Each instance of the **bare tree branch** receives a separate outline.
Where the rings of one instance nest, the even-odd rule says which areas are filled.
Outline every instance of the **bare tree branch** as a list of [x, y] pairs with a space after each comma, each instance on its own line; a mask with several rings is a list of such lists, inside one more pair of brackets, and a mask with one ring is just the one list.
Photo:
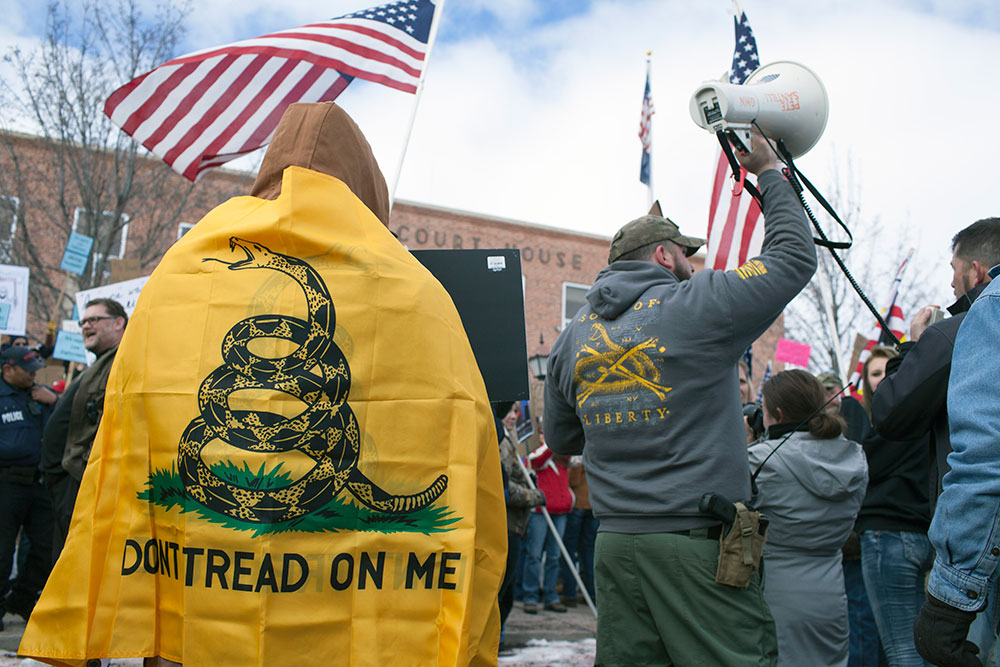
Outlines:
[[[850, 362], [855, 335], [860, 334], [867, 336], [874, 330], [875, 319], [826, 248], [817, 247], [818, 269], [813, 279], [785, 311], [785, 325], [788, 336], [812, 345], [810, 364], [817, 370], [832, 370], [846, 381], [853, 369], [847, 367]], [[838, 252], [857, 282], [880, 311], [885, 308], [896, 270], [912, 246], [904, 228], [891, 235], [878, 217], [868, 217], [864, 213], [860, 188], [848, 157], [845, 178], [840, 177], [839, 169], [834, 167], [831, 192], [827, 198], [853, 235], [853, 244], [850, 249]], [[929, 289], [914, 273], [912, 262], [908, 274], [904, 276], [897, 300], [905, 315], [912, 315], [919, 306], [928, 303]], [[830, 239], [847, 241], [847, 236], [825, 211], [819, 219]]]
[[[0, 194], [18, 197], [16, 238], [11, 240], [10, 260], [31, 268], [30, 317], [44, 321], [68, 315], [71, 300], [55, 304], [66, 279], [57, 271], [61, 252], [72, 230], [95, 238], [90, 264], [73, 287], [83, 289], [108, 282], [110, 258], [120, 256], [121, 236], [127, 228], [125, 256], [138, 259], [143, 266], [151, 266], [174, 239], [179, 222], [193, 222], [192, 211], [203, 204], [199, 186], [188, 183], [119, 130], [103, 112], [104, 101], [119, 86], [171, 58], [183, 33], [188, 6], [165, 2], [146, 17], [141, 0], [82, 1], [52, 0], [48, 6], [46, 29], [42, 44], [30, 54], [13, 48], [5, 57], [13, 74], [0, 84]], [[26, 130], [37, 136], [31, 142], [14, 129]]]

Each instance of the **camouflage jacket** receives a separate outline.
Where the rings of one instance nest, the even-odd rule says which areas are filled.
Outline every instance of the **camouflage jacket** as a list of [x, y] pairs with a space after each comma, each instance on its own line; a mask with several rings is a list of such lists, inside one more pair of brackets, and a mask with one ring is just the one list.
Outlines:
[[506, 433], [500, 444], [500, 456], [506, 482], [505, 493], [507, 513], [507, 530], [524, 538], [526, 532], [531, 508], [543, 504], [544, 498], [542, 492], [534, 488], [527, 478], [521, 465], [518, 464], [515, 445], [510, 435]]

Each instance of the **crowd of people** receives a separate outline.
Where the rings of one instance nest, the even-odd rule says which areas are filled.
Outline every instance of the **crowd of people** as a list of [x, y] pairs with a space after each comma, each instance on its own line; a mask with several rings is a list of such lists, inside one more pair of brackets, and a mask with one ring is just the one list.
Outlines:
[[508, 549], [506, 570], [499, 594], [501, 618], [501, 652], [510, 652], [503, 644], [503, 629], [515, 600], [523, 602], [523, 612], [534, 615], [542, 611], [563, 613], [587, 599], [577, 586], [580, 580], [592, 602], [595, 596], [593, 559], [598, 523], [590, 506], [585, 472], [580, 457], [557, 456], [545, 445], [543, 435], [540, 445], [524, 457], [520, 457], [516, 427], [520, 406], [515, 402], [498, 402], [493, 405], [497, 421], [507, 514]]
[[686, 258], [705, 242], [685, 235], [657, 210], [622, 227], [612, 241], [608, 267], [599, 273], [583, 307], [552, 348], [546, 387], [544, 422], [547, 441], [555, 454], [583, 457], [599, 528], [595, 552], [598, 664], [829, 665], [975, 665], [996, 663], [999, 534], [1000, 460], [994, 447], [1000, 438], [1000, 408], [992, 393], [997, 361], [987, 345], [998, 337], [997, 299], [983, 300], [1000, 268], [1000, 218], [981, 219], [953, 237], [953, 317], [932, 323], [933, 305], [920, 310], [912, 320], [908, 340], [898, 347], [871, 348], [863, 365], [861, 402], [847, 395], [846, 383], [835, 373], [781, 372], [763, 382], [762, 405], [753, 406], [754, 387], [741, 355], [811, 278], [817, 264], [806, 220], [776, 160], [762, 144], [738, 158], [759, 179], [765, 219], [764, 249], [746, 270], [693, 272]]
[[6, 612], [28, 619], [66, 538], [79, 486], [103, 412], [105, 387], [112, 363], [128, 319], [122, 304], [110, 299], [96, 299], [88, 303], [79, 323], [86, 349], [95, 355], [97, 360], [67, 387], [62, 379], [47, 387], [36, 383], [36, 373], [46, 366], [45, 357], [51, 354], [51, 344], [30, 348], [26, 337], [16, 336], [5, 342], [0, 357], [0, 504], [0, 572], [6, 573], [0, 592], [0, 630]]
[[[959, 665], [997, 664], [1000, 461], [1000, 408], [992, 390], [998, 362], [989, 345], [1000, 340], [1000, 280], [1000, 218], [983, 219], [953, 237], [953, 316], [933, 323], [931, 306], [913, 316], [907, 341], [897, 348], [876, 346], [865, 356], [860, 402], [849, 396], [840, 375], [787, 369], [765, 380], [757, 393], [742, 355], [810, 280], [817, 266], [813, 242], [798, 199], [766, 144], [755, 133], [752, 152], [738, 156], [745, 169], [758, 176], [765, 219], [764, 250], [741, 271], [693, 271], [688, 259], [705, 241], [685, 234], [658, 208], [620, 228], [584, 305], [551, 348], [540, 446], [529, 452], [520, 451], [517, 402], [493, 403], [506, 511], [507, 561], [497, 598], [501, 629], [517, 599], [527, 614], [562, 613], [584, 600], [598, 603], [597, 664], [604, 665]], [[0, 504], [0, 571], [17, 574], [3, 585], [0, 610], [27, 618], [65, 541], [80, 484], [102, 415], [108, 376], [129, 317], [117, 301], [97, 299], [88, 303], [80, 321], [85, 345], [97, 358], [70, 386], [43, 387], [35, 382], [45, 351], [11, 339], [0, 353]]]

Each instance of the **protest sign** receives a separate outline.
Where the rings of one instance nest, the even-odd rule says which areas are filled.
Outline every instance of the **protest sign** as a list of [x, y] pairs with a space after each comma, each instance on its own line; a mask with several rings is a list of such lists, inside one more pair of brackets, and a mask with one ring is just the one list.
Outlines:
[[107, 261], [110, 269], [112, 283], [117, 283], [126, 281], [141, 277], [143, 272], [140, 260], [137, 258], [112, 258]]
[[131, 315], [134, 309], [140, 293], [143, 287], [148, 280], [149, 276], [146, 276], [111, 284], [77, 292], [75, 296], [77, 311], [82, 315], [88, 302], [97, 298], [109, 298], [119, 302], [124, 308], [127, 314]]
[[808, 367], [811, 349], [810, 345], [789, 340], [782, 338], [778, 342], [775, 354], [775, 361], [787, 363], [804, 368]]
[[516, 424], [517, 439], [518, 443], [522, 442], [534, 433], [533, 422], [530, 412], [530, 401], [526, 400], [519, 401], [520, 410]]
[[[135, 308], [140, 292], [150, 277], [145, 276], [139, 278], [111, 284], [77, 292], [75, 296], [75, 310], [79, 317], [83, 315], [87, 303], [94, 299], [101, 298], [110, 298], [120, 303], [130, 317]], [[62, 329], [66, 331], [80, 331], [78, 323], [74, 321], [64, 323]], [[86, 350], [84, 359], [78, 359], [90, 365], [95, 361], [97, 356]]]
[[0, 311], [0, 334], [17, 335], [26, 335], [29, 268], [20, 266], [0, 265], [0, 310], [6, 310], [6, 316]]
[[60, 265], [60, 270], [71, 272], [80, 275], [82, 275], [87, 265], [94, 242], [94, 238], [71, 231]]
[[78, 332], [74, 332], [62, 330], [57, 333], [56, 342], [52, 356], [56, 359], [74, 362], [88, 363], [88, 353], [85, 347], [82, 335]]

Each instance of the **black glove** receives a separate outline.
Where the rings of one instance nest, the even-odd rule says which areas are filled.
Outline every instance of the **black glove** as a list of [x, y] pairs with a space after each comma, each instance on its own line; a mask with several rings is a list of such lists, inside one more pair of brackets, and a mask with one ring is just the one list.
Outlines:
[[970, 625], [976, 616], [976, 612], [963, 611], [949, 605], [928, 594], [914, 625], [914, 637], [917, 650], [924, 659], [940, 667], [981, 667], [983, 663], [976, 657], [980, 648], [966, 640]]

